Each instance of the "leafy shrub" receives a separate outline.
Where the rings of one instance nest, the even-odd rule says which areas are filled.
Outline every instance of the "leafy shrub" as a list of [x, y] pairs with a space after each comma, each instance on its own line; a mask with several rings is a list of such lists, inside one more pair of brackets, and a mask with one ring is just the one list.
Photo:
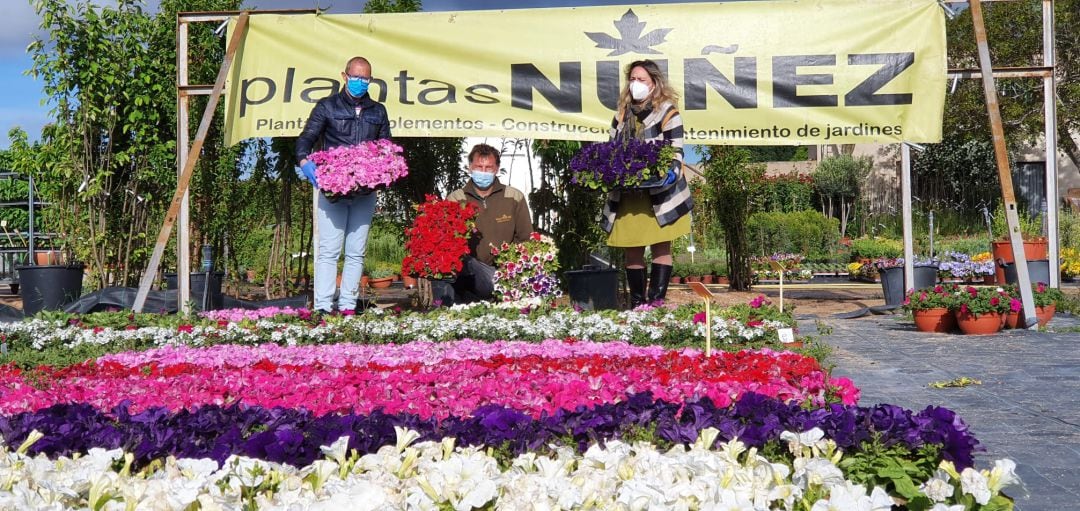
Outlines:
[[857, 260], [862, 259], [896, 258], [902, 256], [903, 250], [903, 245], [901, 241], [887, 238], [872, 237], [853, 240], [851, 250], [852, 258]]
[[791, 253], [803, 254], [809, 260], [828, 260], [835, 253], [839, 237], [839, 221], [833, 218], [829, 218], [817, 211], [805, 210], [791, 213], [778, 212], [756, 213], [750, 217], [747, 226], [747, 234], [754, 254]]
[[776, 176], [766, 176], [762, 192], [762, 210], [767, 211], [795, 212], [813, 208], [814, 190], [812, 178], [808, 175], [794, 174], [785, 174]]
[[965, 237], [947, 240], [944, 240], [935, 246], [935, 254], [942, 254], [948, 252], [954, 252], [968, 254], [977, 254], [989, 250], [990, 245], [986, 237]]
[[1080, 250], [1080, 214], [1072, 211], [1067, 208], [1061, 210], [1059, 214], [1059, 246], [1063, 248], [1070, 248], [1076, 250]]

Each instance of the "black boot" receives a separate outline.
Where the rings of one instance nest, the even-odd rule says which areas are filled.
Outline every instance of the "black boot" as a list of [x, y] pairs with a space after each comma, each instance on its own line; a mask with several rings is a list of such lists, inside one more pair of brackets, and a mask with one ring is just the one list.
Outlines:
[[643, 268], [632, 269], [628, 267], [625, 272], [630, 295], [630, 308], [632, 309], [645, 303], [646, 279], [646, 270]]
[[671, 277], [673, 266], [669, 265], [654, 263], [651, 266], [651, 273], [649, 283], [647, 299], [650, 304], [665, 299], [670, 277]]

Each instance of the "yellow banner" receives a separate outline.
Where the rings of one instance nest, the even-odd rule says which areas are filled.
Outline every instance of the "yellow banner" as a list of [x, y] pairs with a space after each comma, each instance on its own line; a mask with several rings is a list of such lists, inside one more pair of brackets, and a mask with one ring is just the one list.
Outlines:
[[253, 15], [227, 84], [227, 142], [232, 144], [249, 137], [298, 136], [315, 101], [342, 89], [341, 73], [348, 58], [358, 54], [371, 60], [374, 78], [368, 93], [387, 106], [394, 136], [447, 137], [482, 136], [605, 141], [628, 63], [646, 57], [662, 64], [679, 95], [688, 143], [762, 145], [908, 141], [939, 142], [947, 73], [944, 15], [936, 0], [800, 0], [360, 15]]

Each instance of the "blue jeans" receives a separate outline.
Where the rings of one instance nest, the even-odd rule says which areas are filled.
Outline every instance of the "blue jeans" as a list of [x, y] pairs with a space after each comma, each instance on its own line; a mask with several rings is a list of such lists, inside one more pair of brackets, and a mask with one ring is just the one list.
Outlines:
[[344, 261], [338, 305], [338, 310], [355, 310], [357, 301], [368, 235], [376, 204], [376, 193], [360, 195], [331, 202], [317, 190], [318, 198], [317, 220], [318, 224], [318, 250], [314, 278], [314, 310], [331, 311], [336, 288], [337, 264], [344, 244]]

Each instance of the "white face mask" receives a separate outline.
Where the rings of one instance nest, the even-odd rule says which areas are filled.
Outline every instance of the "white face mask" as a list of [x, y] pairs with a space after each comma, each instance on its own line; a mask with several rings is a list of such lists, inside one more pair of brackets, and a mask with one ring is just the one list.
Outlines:
[[632, 98], [636, 101], [644, 100], [650, 93], [652, 89], [648, 86], [641, 82], [634, 81], [630, 83], [629, 88]]

